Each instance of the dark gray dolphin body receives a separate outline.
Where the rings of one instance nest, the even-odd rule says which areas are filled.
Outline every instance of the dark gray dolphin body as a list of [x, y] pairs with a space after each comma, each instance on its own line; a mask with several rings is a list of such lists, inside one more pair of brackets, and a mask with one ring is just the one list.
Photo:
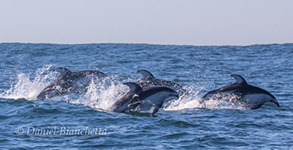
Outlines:
[[263, 89], [248, 84], [242, 76], [234, 74], [230, 75], [236, 79], [236, 83], [226, 86], [220, 88], [209, 92], [205, 94], [202, 98], [202, 102], [203, 102], [212, 98], [222, 99], [225, 100], [225, 97], [229, 95], [235, 95], [236, 97], [236, 102], [237, 102], [248, 108], [252, 109], [256, 109], [260, 107], [265, 103], [269, 103], [273, 104], [278, 107], [280, 106], [278, 102], [274, 96], [270, 93]]
[[157, 79], [148, 71], [146, 70], [138, 70], [137, 72], [142, 74], [142, 79], [136, 82], [139, 85], [143, 88], [147, 88], [151, 87], [162, 86], [170, 88], [178, 92], [180, 96], [187, 92], [186, 91], [181, 85], [180, 85], [174, 82], [165, 80]]
[[143, 89], [137, 84], [132, 82], [123, 83], [126, 85], [130, 88], [130, 91], [116, 102], [112, 105], [111, 110], [115, 112], [125, 113], [134, 112], [138, 112], [151, 111], [150, 113], [154, 114], [155, 113], [161, 108], [164, 101], [169, 98], [174, 97], [179, 97], [178, 93], [172, 89], [165, 87], [152, 87], [144, 89]]
[[87, 70], [75, 72], [72, 72], [65, 68], [61, 67], [59, 67], [59, 68], [52, 70], [60, 73], [59, 77], [42, 90], [37, 97], [37, 100], [42, 100], [54, 97], [55, 96], [62, 95], [73, 92], [79, 92], [86, 91], [86, 87], [89, 85], [92, 80], [97, 78], [99, 79], [103, 79], [107, 76], [105, 74], [99, 71], [93, 70]]

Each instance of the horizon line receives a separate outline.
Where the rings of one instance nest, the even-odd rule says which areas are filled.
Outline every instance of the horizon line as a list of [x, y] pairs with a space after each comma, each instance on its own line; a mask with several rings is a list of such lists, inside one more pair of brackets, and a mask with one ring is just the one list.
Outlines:
[[176, 46], [249, 46], [266, 45], [280, 45], [293, 44], [293, 41], [292, 43], [288, 42], [281, 43], [281, 42], [268, 43], [264, 43], [246, 44], [200, 44], [196, 45], [190, 44], [172, 44], [166, 43], [160, 44], [156, 43], [132, 42], [134, 43], [128, 42], [89, 42], [71, 43], [65, 43], [45, 42], [0, 42], [0, 44], [42, 44], [67, 45], [78, 45], [95, 44], [123, 44], [128, 45], [126, 44], [133, 45], [135, 44], [140, 45], [160, 45], [165, 46], [169, 45]]

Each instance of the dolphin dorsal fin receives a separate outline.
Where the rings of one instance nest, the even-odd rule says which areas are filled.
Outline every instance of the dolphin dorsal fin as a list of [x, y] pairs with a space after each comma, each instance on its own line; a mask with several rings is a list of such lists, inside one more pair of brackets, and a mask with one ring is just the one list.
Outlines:
[[231, 76], [235, 78], [237, 84], [247, 84], [246, 80], [241, 76], [236, 74], [232, 74]]
[[72, 72], [68, 69], [63, 67], [59, 67], [55, 69], [52, 70], [55, 72], [61, 73], [60, 74], [60, 76], [63, 76], [68, 74]]
[[125, 82], [127, 83], [123, 83], [123, 84], [128, 86], [130, 89], [130, 91], [132, 91], [138, 94], [144, 90], [137, 84], [133, 82]]
[[141, 73], [142, 74], [142, 78], [145, 80], [151, 80], [155, 78], [149, 71], [145, 70], [138, 70], [137, 73]]

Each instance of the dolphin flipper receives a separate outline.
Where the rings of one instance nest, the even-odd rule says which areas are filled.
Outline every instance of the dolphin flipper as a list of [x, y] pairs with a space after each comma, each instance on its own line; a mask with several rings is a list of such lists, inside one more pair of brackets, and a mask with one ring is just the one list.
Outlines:
[[160, 106], [149, 101], [144, 101], [141, 100], [137, 101], [133, 103], [132, 103], [128, 106], [129, 108], [125, 111], [129, 113], [134, 112], [147, 113], [154, 114], [159, 111], [160, 107], [161, 109], [162, 103]]

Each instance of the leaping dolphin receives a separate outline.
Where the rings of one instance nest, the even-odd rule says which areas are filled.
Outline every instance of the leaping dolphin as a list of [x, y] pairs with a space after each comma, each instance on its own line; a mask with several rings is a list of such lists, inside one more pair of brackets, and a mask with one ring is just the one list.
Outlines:
[[236, 82], [236, 83], [226, 86], [220, 88], [209, 92], [205, 94], [202, 98], [202, 102], [206, 101], [212, 98], [222, 99], [225, 100], [225, 97], [232, 94], [236, 96], [236, 102], [242, 104], [246, 107], [252, 109], [256, 109], [260, 107], [264, 104], [266, 103], [270, 103], [278, 107], [280, 107], [279, 103], [273, 95], [265, 90], [255, 86], [249, 85], [243, 77], [239, 75], [234, 74], [230, 75], [235, 78]]
[[42, 90], [37, 97], [37, 100], [42, 100], [54, 97], [55, 96], [63, 95], [68, 93], [85, 91], [87, 86], [89, 85], [93, 78], [94, 79], [103, 79], [108, 76], [103, 73], [99, 71], [95, 70], [87, 70], [75, 72], [72, 72], [66, 68], [62, 67], [60, 67], [53, 70], [60, 73], [59, 77]]
[[125, 113], [134, 112], [142, 112], [149, 111], [147, 112], [153, 114], [155, 113], [161, 108], [163, 103], [166, 99], [174, 97], [179, 98], [179, 96], [177, 92], [172, 89], [165, 87], [152, 87], [144, 89], [137, 84], [132, 82], [123, 83], [126, 85], [130, 88], [130, 91], [116, 102], [112, 105], [111, 110], [115, 112]]
[[139, 85], [144, 88], [159, 86], [164, 86], [172, 89], [179, 93], [180, 96], [187, 92], [186, 91], [181, 85], [180, 85], [174, 82], [165, 80], [158, 79], [153, 76], [149, 71], [145, 70], [138, 70], [137, 73], [141, 73], [142, 75], [142, 79], [136, 82]]

